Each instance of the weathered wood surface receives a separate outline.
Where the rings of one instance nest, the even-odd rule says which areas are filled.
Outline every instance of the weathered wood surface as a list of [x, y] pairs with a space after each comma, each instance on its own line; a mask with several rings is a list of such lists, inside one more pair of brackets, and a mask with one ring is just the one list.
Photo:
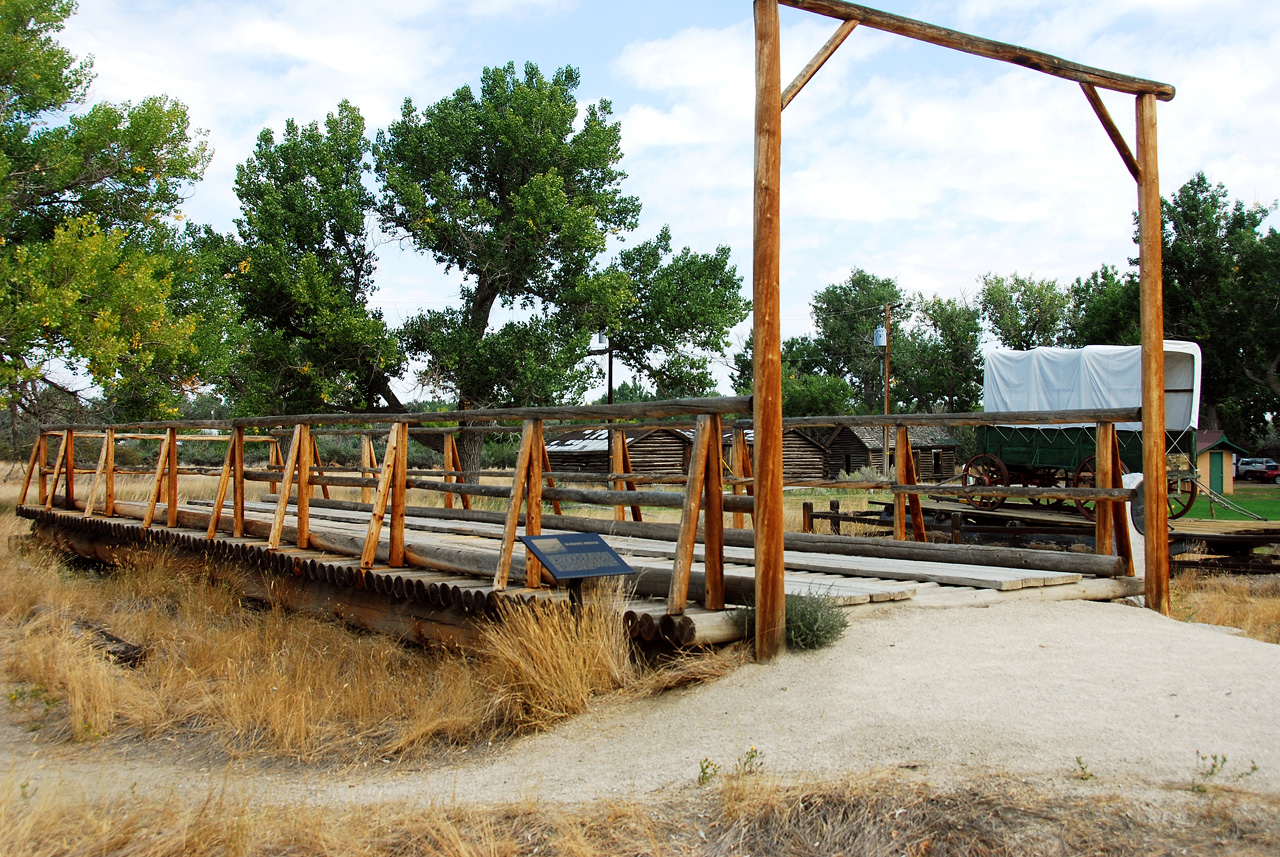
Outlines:
[[837, 29], [781, 94], [781, 108], [785, 109], [794, 98], [833, 54], [858, 25], [857, 20], [844, 20]]
[[838, 19], [856, 21], [864, 26], [974, 55], [1017, 65], [1076, 82], [1087, 83], [1110, 90], [1136, 95], [1148, 94], [1163, 101], [1170, 101], [1175, 95], [1175, 88], [1168, 84], [1086, 66], [1039, 51], [968, 34], [898, 15], [838, 0], [780, 0], [785, 5]]
[[[873, 428], [888, 426], [930, 426], [937, 427], [991, 425], [1044, 425], [1110, 422], [1136, 422], [1141, 420], [1141, 408], [1116, 408], [1112, 409], [1087, 409], [1052, 411], [975, 412], [948, 414], [891, 414], [783, 418], [783, 428], [802, 427], [835, 427], [839, 426]], [[728, 424], [735, 428], [752, 429], [751, 420], [737, 420]]]
[[[1054, 551], [966, 545], [941, 545], [926, 543], [896, 543], [880, 539], [786, 532], [784, 542], [785, 550], [855, 556], [860, 555], [910, 561], [971, 564], [1018, 569], [1049, 570], [1100, 576], [1114, 576], [1122, 571], [1120, 558]], [[675, 543], [679, 535], [679, 525], [545, 515], [542, 522], [545, 529], [579, 532], [594, 532], [609, 536], [627, 536]], [[505, 514], [497, 512], [446, 510], [431, 507], [411, 507], [410, 514], [416, 517], [487, 523], [505, 522]], [[725, 529], [725, 546], [753, 548], [754, 533], [750, 530]], [[311, 505], [365, 512], [368, 506], [345, 501], [315, 501]]]
[[1115, 147], [1128, 170], [1136, 181], [1141, 181], [1141, 172], [1137, 161], [1122, 134], [1116, 125], [1096, 89], [1092, 84], [1081, 82], [1080, 86], [1092, 108], [1103, 126], [1105, 131]]
[[[908, 581], [931, 581], [943, 584], [997, 589], [1004, 591], [1027, 587], [1062, 585], [1077, 582], [1083, 577], [1080, 572], [1003, 568], [985, 565], [911, 561], [869, 557], [831, 556], [786, 550], [783, 556], [789, 582], [792, 572], [805, 570], [847, 577], [860, 577]], [[658, 540], [610, 535], [605, 540], [626, 558], [659, 557], [675, 561], [679, 546]], [[750, 568], [753, 560], [752, 550], [741, 547], [725, 547], [724, 559], [740, 568]], [[498, 537], [498, 530], [493, 526], [470, 524], [455, 531], [460, 536]], [[691, 562], [705, 563], [705, 551], [698, 547], [691, 555]], [[699, 601], [698, 587], [692, 587], [690, 596]], [[788, 582], [785, 591], [794, 595], [796, 591]], [[472, 543], [476, 551], [487, 549], [477, 543]]]
[[754, 0], [755, 64], [755, 112], [752, 275], [753, 287], [753, 446], [755, 479], [754, 548], [756, 625], [755, 652], [757, 660], [765, 663], [785, 651], [785, 613], [783, 551], [784, 516], [783, 499], [784, 470], [781, 383], [780, 257], [781, 109], [781, 35], [777, 0]]
[[1145, 595], [1147, 607], [1167, 616], [1170, 612], [1166, 442], [1162, 256], [1163, 246], [1162, 214], [1157, 157], [1156, 97], [1144, 93], [1136, 99], [1137, 149], [1141, 171], [1138, 186], [1139, 266], [1142, 357], [1141, 362], [1142, 383], [1144, 503]]
[[[178, 430], [249, 428], [273, 428], [303, 424], [313, 426], [356, 425], [389, 425], [399, 423], [416, 426], [442, 422], [540, 419], [555, 420], [659, 419], [664, 417], [695, 416], [708, 413], [727, 414], [744, 414], [752, 411], [750, 397], [714, 397], [690, 399], [678, 399], [605, 405], [562, 406], [556, 407], [487, 409], [435, 412], [428, 414], [302, 414], [218, 420], [174, 420], [115, 424], [117, 430], [173, 429]], [[52, 424], [42, 428], [46, 431], [84, 430], [102, 431], [104, 426], [96, 424]]]

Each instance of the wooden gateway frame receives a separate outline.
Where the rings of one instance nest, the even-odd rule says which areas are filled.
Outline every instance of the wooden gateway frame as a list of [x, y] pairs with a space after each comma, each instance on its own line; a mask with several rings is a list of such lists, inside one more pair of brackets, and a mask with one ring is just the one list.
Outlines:
[[[1167, 535], [1162, 274], [1162, 230], [1157, 158], [1156, 101], [1170, 101], [1176, 92], [1172, 86], [1081, 65], [1040, 52], [971, 35], [838, 0], [754, 0], [756, 97], [754, 177], [753, 285], [755, 480], [756, 658], [765, 662], [785, 648], [785, 605], [783, 591], [783, 499], [780, 300], [780, 226], [781, 112], [858, 25], [1017, 65], [1077, 82], [1136, 182], [1138, 191], [1140, 299], [1141, 305], [1143, 462], [1145, 497], [1145, 596], [1149, 608], [1169, 614], [1169, 548]], [[784, 90], [781, 80], [779, 4], [840, 20], [839, 28]], [[1097, 87], [1136, 96], [1136, 154], [1130, 149], [1097, 93]]]

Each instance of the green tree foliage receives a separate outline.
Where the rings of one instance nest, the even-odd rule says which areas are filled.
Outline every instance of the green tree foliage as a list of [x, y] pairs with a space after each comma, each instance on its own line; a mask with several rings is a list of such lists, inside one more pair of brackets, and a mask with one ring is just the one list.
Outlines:
[[[1241, 291], [1250, 298], [1256, 332], [1243, 343], [1242, 356], [1245, 374], [1257, 387], [1276, 399], [1280, 399], [1280, 332], [1266, 322], [1280, 315], [1280, 232], [1271, 227], [1247, 255], [1241, 274]], [[1275, 413], [1277, 409], [1274, 404], [1270, 412]]]
[[[634, 228], [639, 201], [620, 192], [620, 126], [608, 121], [612, 109], [606, 100], [589, 106], [580, 129], [576, 131], [578, 71], [565, 67], [549, 79], [528, 63], [521, 78], [510, 65], [484, 70], [479, 99], [468, 85], [420, 112], [406, 99], [400, 120], [378, 135], [375, 166], [387, 192], [380, 208], [384, 223], [449, 269], [457, 269], [468, 279], [461, 289], [462, 307], [421, 313], [404, 326], [404, 340], [410, 352], [428, 360], [428, 381], [455, 391], [464, 407], [576, 400], [592, 377], [580, 364], [592, 330], [616, 314], [626, 290], [618, 287], [619, 278], [592, 277], [592, 266], [610, 234]], [[529, 317], [490, 329], [490, 316], [496, 305], [527, 311]]]
[[133, 104], [97, 104], [78, 114], [92, 76], [90, 60], [78, 61], [54, 39], [76, 6], [68, 0], [9, 0], [0, 10], [0, 403], [8, 404], [14, 425], [19, 411], [38, 412], [56, 363], [88, 374], [123, 416], [148, 415], [177, 400], [193, 319], [175, 319], [168, 300], [176, 259], [172, 252], [173, 229], [166, 223], [175, 215], [185, 187], [200, 177], [209, 157], [206, 147], [192, 136], [184, 105], [161, 95]]
[[687, 246], [672, 257], [670, 229], [664, 225], [657, 237], [621, 252], [604, 276], [621, 273], [627, 278], [619, 286], [628, 292], [620, 303], [620, 312], [608, 325], [609, 338], [617, 358], [639, 376], [652, 382], [658, 399], [713, 395], [716, 385], [709, 369], [708, 354], [722, 355], [728, 346], [728, 331], [746, 317], [750, 304], [740, 296], [741, 279], [729, 261], [729, 247], [721, 246], [712, 254], [693, 253]]
[[0, 311], [0, 328], [7, 353], [0, 367], [0, 387], [18, 396], [36, 382], [43, 382], [47, 364], [54, 359], [84, 368], [110, 396], [126, 378], [150, 372], [157, 363], [185, 349], [183, 341], [194, 325], [190, 320], [174, 321], [167, 310], [168, 280], [157, 273], [157, 259], [142, 251], [128, 248], [122, 229], [103, 232], [89, 216], [71, 220], [56, 229], [51, 240], [22, 243], [0, 257], [0, 289], [4, 293]]
[[[856, 410], [856, 397], [854, 388], [842, 377], [828, 373], [826, 363], [816, 342], [811, 337], [791, 337], [782, 342], [782, 370], [781, 386], [784, 417], [842, 415]], [[735, 390], [739, 395], [751, 395], [753, 374], [753, 337], [748, 336], [741, 350], [734, 354], [732, 382]]]
[[[469, 86], [420, 111], [406, 99], [400, 120], [378, 135], [373, 154], [386, 193], [379, 208], [385, 226], [463, 277], [460, 306], [424, 312], [408, 320], [400, 332], [408, 353], [427, 362], [420, 379], [428, 386], [453, 393], [463, 407], [523, 405], [576, 401], [598, 377], [598, 367], [584, 361], [593, 331], [608, 330], [618, 359], [654, 386], [659, 395], [690, 395], [714, 389], [705, 354], [723, 352], [728, 328], [746, 316], [746, 306], [738, 294], [739, 280], [723, 247], [712, 254], [673, 253], [667, 228], [602, 269], [596, 263], [609, 237], [634, 229], [641, 206], [636, 198], [622, 194], [620, 131], [607, 100], [589, 105], [581, 116], [574, 94], [581, 80], [575, 68], [563, 68], [547, 79], [531, 62], [519, 76], [514, 64], [484, 70], [478, 98]], [[475, 438], [464, 434], [460, 450], [465, 463], [479, 453]], [[495, 306], [516, 311], [496, 327], [491, 319]]]
[[1037, 280], [1031, 277], [1024, 277], [1016, 273], [1004, 277], [989, 272], [980, 279], [981, 289], [978, 301], [982, 317], [1002, 346], [1017, 350], [1028, 350], [1035, 347], [1061, 345], [1064, 340], [1069, 296], [1058, 287], [1056, 280]]
[[[883, 413], [884, 406], [883, 348], [874, 346], [873, 331], [884, 324], [884, 303], [892, 304], [891, 365], [893, 379], [891, 408], [896, 411], [928, 412], [977, 410], [982, 388], [981, 325], [978, 309], [961, 300], [905, 295], [894, 281], [856, 269], [845, 282], [831, 285], [815, 294], [811, 304], [817, 335], [787, 338], [782, 344], [784, 416]], [[749, 337], [742, 351], [734, 355], [734, 388], [741, 394], [751, 393], [752, 367], [752, 341]]]
[[1203, 173], [1198, 173], [1169, 198], [1162, 200], [1165, 337], [1198, 342], [1203, 352], [1202, 399], [1202, 428], [1223, 428], [1238, 438], [1257, 437], [1263, 430], [1267, 413], [1276, 412], [1278, 391], [1266, 384], [1270, 361], [1280, 353], [1267, 354], [1277, 341], [1266, 308], [1276, 305], [1280, 284], [1274, 279], [1273, 254], [1267, 252], [1277, 239], [1263, 240], [1258, 229], [1268, 213], [1267, 207], [1230, 201], [1224, 185], [1211, 185]]
[[254, 154], [237, 169], [236, 190], [242, 209], [236, 240], [207, 234], [194, 240], [193, 254], [216, 260], [209, 271], [215, 284], [221, 280], [235, 308], [241, 330], [227, 330], [229, 360], [216, 377], [219, 387], [242, 413], [284, 413], [328, 410], [369, 411], [385, 406], [403, 409], [389, 383], [404, 370], [404, 358], [395, 334], [388, 329], [379, 312], [369, 307], [376, 261], [366, 223], [375, 199], [363, 182], [371, 167], [364, 160], [370, 149], [363, 118], [355, 107], [343, 100], [321, 127], [316, 121], [303, 126], [289, 119], [279, 140], [269, 128], [260, 132]]
[[894, 305], [892, 326], [896, 329], [911, 313], [910, 302], [895, 280], [876, 276], [856, 268], [846, 280], [826, 287], [815, 294], [811, 302], [811, 309], [817, 332], [806, 352], [814, 371], [820, 367], [827, 374], [844, 378], [854, 390], [856, 406], [864, 413], [882, 412], [884, 399], [883, 350], [873, 345], [874, 330], [885, 324], [884, 305]]
[[[1199, 172], [1172, 195], [1162, 200], [1164, 329], [1166, 338], [1193, 341], [1200, 345], [1203, 354], [1200, 426], [1225, 429], [1236, 441], [1248, 443], [1264, 434], [1268, 416], [1280, 410], [1280, 339], [1270, 322], [1280, 305], [1280, 237], [1273, 228], [1262, 234], [1261, 225], [1272, 208], [1230, 200], [1224, 185], [1213, 185]], [[1121, 275], [1114, 266], [1106, 266], [1071, 285], [1068, 343], [1075, 347], [1090, 344], [1138, 344], [1140, 340], [1139, 284], [1136, 269]]]
[[1077, 278], [1068, 289], [1069, 304], [1067, 316], [1065, 344], [1076, 348], [1095, 344], [1138, 345], [1141, 340], [1139, 301], [1139, 283], [1135, 271], [1121, 276], [1115, 266], [1104, 265], [1086, 278]]
[[966, 301], [918, 295], [913, 302], [915, 310], [910, 323], [894, 340], [891, 364], [895, 394], [907, 411], [928, 413], [947, 412], [954, 413], [976, 411], [981, 401], [983, 377], [983, 358], [979, 348], [982, 332], [980, 311]]

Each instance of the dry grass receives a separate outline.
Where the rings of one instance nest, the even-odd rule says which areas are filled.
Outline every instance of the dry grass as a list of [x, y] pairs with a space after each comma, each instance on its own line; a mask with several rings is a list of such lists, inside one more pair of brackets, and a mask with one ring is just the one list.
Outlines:
[[0, 795], [0, 838], [10, 853], [44, 857], [78, 854], [125, 854], [135, 857], [226, 855], [534, 855], [846, 855], [934, 857], [1179, 854], [1264, 855], [1280, 847], [1280, 807], [1267, 798], [1222, 792], [1210, 798], [1177, 797], [1159, 808], [1100, 792], [1077, 796], [1040, 791], [1008, 778], [990, 778], [944, 791], [885, 777], [856, 781], [779, 785], [757, 775], [731, 778], [721, 786], [683, 790], [641, 803], [598, 802], [574, 807], [527, 803], [472, 809], [391, 805], [354, 809], [328, 809], [311, 806], [251, 806], [247, 800], [214, 795], [198, 805], [133, 798], [89, 804], [45, 794], [27, 795], [24, 785], [9, 784]]
[[[13, 683], [9, 709], [47, 740], [203, 738], [218, 752], [234, 755], [268, 755], [306, 761], [420, 757], [449, 745], [491, 740], [544, 727], [585, 709], [595, 697], [612, 693], [639, 694], [725, 673], [743, 660], [740, 654], [721, 653], [647, 666], [637, 664], [616, 611], [618, 592], [602, 591], [577, 615], [561, 605], [532, 612], [515, 609], [485, 631], [482, 651], [470, 656], [404, 646], [383, 636], [357, 633], [335, 623], [248, 604], [239, 594], [236, 571], [162, 553], [138, 552], [107, 576], [87, 567], [70, 568], [61, 558], [36, 550], [14, 550], [7, 536], [27, 531], [27, 523], [6, 512], [0, 515], [0, 651], [4, 676]], [[146, 649], [146, 658], [131, 669], [109, 660], [85, 630], [90, 624]]]
[[1171, 583], [1171, 599], [1174, 616], [1182, 620], [1240, 628], [1249, 637], [1271, 643], [1280, 643], [1280, 576], [1215, 575], [1192, 571], [1177, 576]]

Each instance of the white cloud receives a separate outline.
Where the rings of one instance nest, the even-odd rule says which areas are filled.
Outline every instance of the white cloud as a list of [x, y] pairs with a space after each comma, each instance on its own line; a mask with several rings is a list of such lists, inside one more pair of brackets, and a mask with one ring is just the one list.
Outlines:
[[[594, 92], [611, 98], [623, 128], [627, 190], [646, 205], [638, 241], [670, 222], [676, 242], [704, 250], [728, 243], [750, 290], [753, 50], [749, 5], [737, 0], [705, 0], [695, 28], [644, 20], [643, 39], [632, 34], [645, 8], [620, 4], [608, 14], [567, 0], [483, 0], [470, 4], [374, 0], [356, 9], [338, 0], [156, 3], [99, 0], [83, 4], [62, 39], [74, 51], [98, 56], [94, 99], [126, 100], [166, 91], [189, 105], [194, 125], [207, 128], [217, 156], [188, 213], [226, 229], [237, 209], [231, 180], [261, 127], [322, 118], [344, 96], [360, 106], [372, 130], [393, 120], [406, 93], [422, 106], [474, 78], [496, 44], [518, 46], [535, 24], [553, 19], [555, 43], [538, 45], [581, 67]], [[808, 330], [807, 303], [813, 292], [858, 266], [899, 280], [908, 289], [960, 294], [982, 273], [1018, 271], [1068, 279], [1132, 255], [1133, 183], [1074, 83], [859, 27], [789, 107], [784, 116], [783, 312], [786, 335]], [[1280, 164], [1272, 154], [1280, 123], [1280, 4], [1230, 0], [882, 0], [894, 12], [1060, 55], [1074, 61], [1175, 84], [1178, 97], [1159, 108], [1162, 189], [1167, 196], [1199, 169], [1240, 199], [1268, 203], [1280, 196]], [[379, 296], [393, 321], [417, 307], [456, 299], [457, 282], [418, 257], [387, 246]], [[837, 27], [831, 19], [787, 9], [782, 11], [784, 85]], [[1114, 118], [1133, 142], [1133, 102], [1129, 96], [1103, 92]], [[618, 23], [592, 32], [574, 28], [580, 19]]]

